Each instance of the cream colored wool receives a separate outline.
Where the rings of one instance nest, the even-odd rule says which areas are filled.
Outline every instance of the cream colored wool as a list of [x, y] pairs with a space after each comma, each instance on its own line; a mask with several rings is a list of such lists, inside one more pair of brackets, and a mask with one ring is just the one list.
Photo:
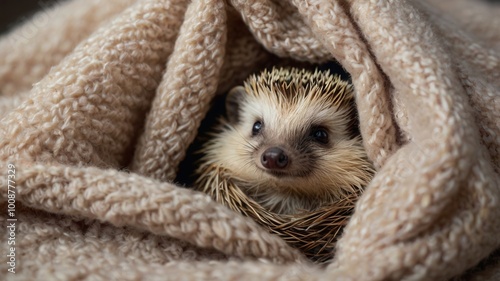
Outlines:
[[[17, 207], [16, 274], [7, 273], [7, 262], [0, 263], [0, 280], [65, 280], [384, 280], [493, 280], [500, 275], [499, 253], [500, 239], [500, 77], [498, 7], [479, 1], [349, 1], [138, 0], [104, 1], [71, 0], [39, 15], [36, 32], [27, 33], [29, 22], [0, 39], [0, 162], [5, 175], [1, 177], [1, 209], [6, 210], [7, 163], [16, 164]], [[227, 90], [252, 72], [277, 59], [274, 55], [305, 61], [319, 62], [334, 58], [352, 75], [364, 144], [378, 171], [357, 205], [355, 213], [340, 240], [335, 258], [325, 269], [308, 263], [298, 252], [251, 221], [213, 202], [208, 196], [170, 183], [214, 96]], [[6, 214], [2, 210], [2, 233], [6, 228]], [[1, 244], [3, 254], [8, 247], [5, 238]], [[42, 15], [50, 18], [42, 24]]]

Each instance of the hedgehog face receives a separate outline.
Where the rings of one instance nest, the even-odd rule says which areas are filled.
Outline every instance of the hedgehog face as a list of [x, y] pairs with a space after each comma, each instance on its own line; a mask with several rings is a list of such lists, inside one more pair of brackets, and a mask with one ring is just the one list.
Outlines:
[[306, 177], [314, 171], [323, 154], [330, 152], [336, 143], [348, 137], [348, 126], [349, 120], [346, 115], [347, 111], [335, 108], [331, 108], [324, 104], [310, 99], [297, 99], [294, 103], [278, 101], [275, 95], [247, 95], [242, 105], [239, 114], [241, 120], [235, 125], [236, 129], [242, 133], [246, 130], [245, 135], [246, 141], [252, 144], [253, 151], [247, 155], [252, 157], [256, 167], [273, 178], [280, 179], [302, 177]]
[[[331, 201], [342, 197], [345, 193], [354, 191], [366, 185], [371, 177], [371, 169], [359, 136], [354, 136], [352, 128], [355, 124], [353, 112], [354, 107], [352, 93], [347, 83], [337, 80], [329, 82], [345, 83], [336, 88], [328, 83], [329, 91], [322, 92], [322, 87], [289, 83], [273, 85], [258, 82], [265, 75], [248, 80], [244, 87], [239, 86], [231, 90], [226, 101], [227, 120], [223, 120], [222, 130], [210, 144], [207, 157], [214, 163], [220, 164], [232, 171], [234, 177], [244, 183], [249, 194], [260, 198], [261, 203], [268, 202], [268, 206], [282, 206], [275, 200], [282, 201], [291, 196], [310, 199], [301, 202]], [[307, 209], [311, 208], [307, 204], [300, 207]]]
[[235, 116], [228, 118], [233, 121], [232, 126], [234, 148], [240, 147], [234, 151], [233, 159], [241, 159], [242, 163], [236, 164], [230, 167], [243, 167], [237, 174], [246, 181], [260, 182], [272, 188], [276, 188], [284, 192], [301, 192], [306, 185], [310, 189], [316, 188], [320, 189], [324, 186], [341, 185], [345, 183], [340, 174], [346, 173], [342, 170], [350, 170], [345, 162], [352, 158], [342, 154], [351, 152], [352, 148], [359, 148], [360, 143], [358, 138], [353, 139], [350, 134], [350, 109], [335, 107], [321, 100], [316, 100], [307, 96], [300, 97], [293, 101], [279, 100], [273, 94], [248, 95], [244, 89], [240, 87], [233, 90], [228, 101], [228, 109], [236, 97], [240, 103]]

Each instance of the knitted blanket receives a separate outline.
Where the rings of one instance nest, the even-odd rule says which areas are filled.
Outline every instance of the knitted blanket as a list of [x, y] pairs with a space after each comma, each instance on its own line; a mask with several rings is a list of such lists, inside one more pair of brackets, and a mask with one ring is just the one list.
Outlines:
[[[278, 1], [208, 0], [71, 0], [36, 14], [33, 18], [0, 39], [0, 132], [1, 280], [443, 280], [496, 280], [500, 275], [500, 237], [500, 19], [500, 6], [472, 0], [401, 1], [299, 0]], [[282, 59], [313, 62], [338, 61], [352, 76], [364, 145], [378, 172], [356, 205], [356, 210], [337, 245], [335, 259], [325, 267], [314, 265], [283, 241], [248, 219], [211, 200], [207, 195], [173, 183], [180, 164], [215, 96], [240, 83], [249, 74]]]

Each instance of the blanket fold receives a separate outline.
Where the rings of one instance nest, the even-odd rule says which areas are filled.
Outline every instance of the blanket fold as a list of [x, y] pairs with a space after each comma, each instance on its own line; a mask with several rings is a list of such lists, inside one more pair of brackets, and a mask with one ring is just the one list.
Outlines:
[[[1, 280], [82, 280], [329, 280], [494, 280], [500, 273], [498, 257], [500, 222], [500, 33], [493, 28], [499, 17], [480, 17], [481, 12], [499, 16], [499, 7], [480, 1], [386, 1], [312, 0], [304, 1], [142, 0], [98, 1], [71, 0], [45, 10], [0, 39], [0, 165], [5, 176], [8, 169], [15, 170], [14, 183], [1, 176], [0, 207], [10, 209], [8, 189], [15, 190], [16, 275], [8, 272], [9, 263], [0, 264]], [[252, 72], [287, 59], [317, 63], [335, 60], [350, 74], [354, 85], [363, 143], [378, 172], [357, 203], [356, 210], [337, 245], [335, 260], [325, 267], [314, 265], [280, 239], [248, 219], [212, 201], [208, 196], [172, 182], [215, 96], [238, 84]], [[4, 211], [0, 217], [2, 230], [11, 222]], [[1, 251], [11, 251], [3, 241]]]
[[179, 36], [176, 41], [174, 52], [167, 65], [167, 69], [159, 86], [145, 125], [144, 133], [139, 141], [132, 164], [132, 170], [145, 175], [164, 180], [174, 180], [178, 165], [185, 155], [188, 146], [194, 139], [199, 125], [208, 108], [210, 101], [215, 94], [220, 70], [224, 59], [227, 28], [225, 7], [223, 1], [196, 1], [190, 5]]

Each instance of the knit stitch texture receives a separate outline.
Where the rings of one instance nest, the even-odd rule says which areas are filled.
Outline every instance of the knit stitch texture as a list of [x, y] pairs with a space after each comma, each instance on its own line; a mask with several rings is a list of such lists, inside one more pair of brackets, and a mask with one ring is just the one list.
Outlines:
[[[500, 6], [476, 0], [377, 1], [329, 0], [229, 0], [70, 0], [40, 13], [49, 18], [33, 32], [27, 33], [30, 21], [0, 38], [0, 166], [1, 246], [0, 280], [424, 280], [498, 280], [500, 268], [500, 196]], [[212, 201], [209, 196], [172, 183], [213, 99], [264, 66], [284, 59], [313, 62], [338, 61], [352, 76], [364, 145], [378, 172], [356, 205], [356, 210], [337, 245], [336, 259], [324, 268], [310, 263], [297, 251], [252, 221]], [[7, 272], [7, 176], [8, 164], [15, 164], [16, 216], [16, 274]]]

